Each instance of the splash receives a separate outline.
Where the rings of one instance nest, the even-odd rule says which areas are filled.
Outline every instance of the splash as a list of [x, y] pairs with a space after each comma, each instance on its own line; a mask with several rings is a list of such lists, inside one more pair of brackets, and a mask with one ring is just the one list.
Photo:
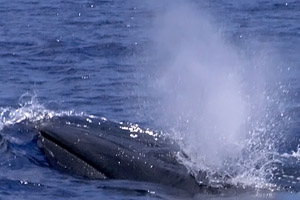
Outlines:
[[282, 156], [288, 158], [294, 158], [298, 160], [299, 162], [300, 160], [300, 145], [298, 145], [297, 150], [293, 151], [290, 152], [292, 153], [283, 153]]
[[1, 130], [6, 126], [13, 125], [21, 122], [25, 120], [27, 120], [30, 122], [37, 122], [41, 121], [45, 119], [49, 119], [55, 116], [61, 116], [65, 115], [72, 116], [70, 115], [81, 116], [85, 114], [83, 113], [78, 113], [73, 110], [65, 111], [60, 111], [56, 112], [45, 108], [44, 104], [40, 104], [35, 94], [25, 93], [19, 99], [19, 106], [18, 108], [8, 107], [4, 107], [0, 108], [0, 130]]
[[274, 118], [272, 107], [277, 97], [270, 97], [266, 90], [263, 69], [267, 62], [261, 58], [256, 61], [243, 57], [233, 45], [226, 41], [219, 31], [212, 24], [212, 20], [207, 15], [203, 14], [191, 4], [179, 2], [167, 6], [163, 13], [157, 17], [154, 40], [156, 47], [158, 65], [155, 69], [156, 82], [153, 87], [160, 100], [158, 107], [162, 117], [162, 121], [172, 128], [174, 135], [178, 140], [184, 152], [188, 155], [188, 160], [184, 155], [177, 158], [188, 167], [196, 178], [199, 171], [203, 170], [207, 171], [212, 184], [218, 184], [226, 179], [230, 179], [232, 183], [250, 185], [257, 187], [269, 187], [268, 180], [272, 175], [274, 163], [280, 162], [276, 159], [276, 146], [273, 141], [280, 134]]

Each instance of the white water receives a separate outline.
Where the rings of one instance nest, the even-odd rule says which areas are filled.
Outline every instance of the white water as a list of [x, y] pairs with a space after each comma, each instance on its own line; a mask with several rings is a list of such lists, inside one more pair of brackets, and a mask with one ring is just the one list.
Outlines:
[[43, 104], [39, 103], [35, 94], [25, 93], [20, 97], [19, 102], [19, 107], [15, 108], [11, 107], [1, 107], [0, 110], [0, 130], [1, 130], [6, 126], [13, 125], [21, 122], [25, 120], [27, 120], [31, 122], [38, 122], [47, 119], [49, 119], [55, 116], [61, 116], [65, 115], [72, 116], [81, 116], [85, 114], [83, 113], [78, 113], [73, 110], [65, 111], [59, 111], [57, 112], [47, 109]]

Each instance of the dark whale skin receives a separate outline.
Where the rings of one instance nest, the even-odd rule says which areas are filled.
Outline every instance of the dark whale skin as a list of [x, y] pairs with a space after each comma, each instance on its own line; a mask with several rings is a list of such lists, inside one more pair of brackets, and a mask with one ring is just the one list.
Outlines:
[[199, 185], [195, 179], [189, 172], [187, 168], [176, 159], [176, 155], [180, 150], [179, 146], [172, 140], [158, 133], [139, 131], [139, 129], [131, 130], [129, 124], [125, 125], [104, 120], [79, 117], [55, 117], [43, 122], [39, 127], [38, 146], [43, 150], [50, 165], [59, 170], [74, 175], [92, 179], [117, 179], [139, 181], [162, 184], [162, 185], [186, 191], [192, 194], [194, 194], [208, 190], [210, 189], [204, 185]]

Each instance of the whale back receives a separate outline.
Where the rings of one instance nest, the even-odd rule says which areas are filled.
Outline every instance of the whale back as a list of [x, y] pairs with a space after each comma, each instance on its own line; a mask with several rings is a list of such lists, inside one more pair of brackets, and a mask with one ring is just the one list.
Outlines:
[[55, 117], [44, 122], [39, 128], [40, 133], [38, 142], [39, 146], [44, 152], [50, 164], [55, 168], [61, 171], [80, 176], [93, 179], [122, 179], [157, 183], [193, 192], [199, 191], [199, 185], [194, 178], [190, 174], [185, 166], [178, 162], [176, 158], [177, 153], [180, 151], [179, 147], [175, 142], [159, 133], [148, 132], [130, 128], [130, 125], [126, 125], [97, 119], [88, 120], [80, 117]]

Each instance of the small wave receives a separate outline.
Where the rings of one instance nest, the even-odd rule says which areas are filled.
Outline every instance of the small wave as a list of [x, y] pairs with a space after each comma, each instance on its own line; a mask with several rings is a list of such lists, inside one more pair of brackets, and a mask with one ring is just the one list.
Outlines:
[[30, 122], [38, 122], [47, 119], [49, 119], [55, 116], [82, 116], [86, 114], [83, 112], [78, 113], [73, 110], [59, 111], [55, 111], [47, 109], [45, 106], [38, 101], [36, 94], [24, 93], [19, 99], [19, 107], [15, 108], [11, 107], [0, 107], [0, 131], [6, 126], [13, 125], [21, 122], [25, 120], [27, 120]]

